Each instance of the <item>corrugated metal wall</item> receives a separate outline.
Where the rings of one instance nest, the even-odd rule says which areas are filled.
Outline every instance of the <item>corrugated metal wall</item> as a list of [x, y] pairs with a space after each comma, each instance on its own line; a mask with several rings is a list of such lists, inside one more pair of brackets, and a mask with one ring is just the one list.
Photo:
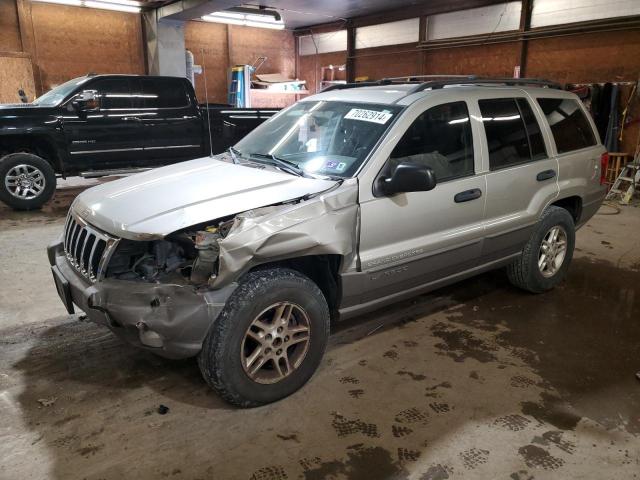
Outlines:
[[418, 17], [411, 19], [357, 28], [356, 31], [356, 49], [360, 49], [392, 45], [411, 43], [419, 42], [419, 28], [420, 22]]
[[568, 1], [552, 0], [534, 0], [533, 7], [531, 27], [538, 27], [561, 24], [633, 15], [640, 15], [640, 0], [572, 0]]
[[465, 36], [514, 30], [519, 28], [521, 9], [521, 1], [507, 3], [472, 9], [430, 16], [427, 20], [427, 39], [431, 40]]

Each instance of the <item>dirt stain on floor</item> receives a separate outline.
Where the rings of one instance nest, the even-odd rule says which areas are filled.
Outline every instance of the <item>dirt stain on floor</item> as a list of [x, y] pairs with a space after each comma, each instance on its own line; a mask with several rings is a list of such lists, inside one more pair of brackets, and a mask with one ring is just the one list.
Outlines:
[[[640, 434], [640, 390], [635, 374], [640, 368], [640, 280], [636, 272], [618, 268], [606, 262], [580, 258], [573, 261], [567, 279], [554, 290], [538, 295], [525, 294], [510, 286], [501, 272], [493, 272], [464, 283], [466, 288], [455, 289], [454, 298], [466, 304], [450, 320], [463, 326], [479, 314], [470, 305], [477, 305], [490, 329], [497, 323], [505, 327], [497, 338], [499, 344], [517, 352], [529, 352], [527, 360], [539, 375], [560, 394], [560, 398], [546, 394], [540, 404], [523, 404], [523, 412], [563, 429], [573, 429], [582, 415], [595, 420], [608, 428], [624, 427], [629, 433]], [[450, 326], [445, 332], [450, 339], [445, 346], [465, 352], [459, 356], [475, 355], [478, 360], [490, 358], [491, 352], [481, 347], [481, 343], [465, 341], [467, 336], [459, 333], [451, 334]], [[599, 393], [606, 391], [606, 402], [599, 398]], [[435, 335], [443, 335], [436, 328]], [[568, 402], [574, 409], [566, 407]]]

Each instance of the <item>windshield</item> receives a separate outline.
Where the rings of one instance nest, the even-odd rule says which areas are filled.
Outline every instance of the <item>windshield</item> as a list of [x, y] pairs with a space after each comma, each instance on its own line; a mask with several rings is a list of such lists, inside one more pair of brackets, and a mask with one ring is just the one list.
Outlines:
[[77, 87], [89, 79], [87, 77], [80, 77], [68, 81], [54, 88], [33, 101], [33, 105], [48, 106], [56, 106], [63, 100]]
[[248, 157], [254, 156], [271, 157], [288, 162], [308, 174], [335, 177], [348, 177], [353, 175], [358, 169], [400, 110], [400, 107], [376, 104], [350, 103], [334, 101], [305, 101], [296, 104], [271, 118], [247, 135], [234, 148], [240, 155]]

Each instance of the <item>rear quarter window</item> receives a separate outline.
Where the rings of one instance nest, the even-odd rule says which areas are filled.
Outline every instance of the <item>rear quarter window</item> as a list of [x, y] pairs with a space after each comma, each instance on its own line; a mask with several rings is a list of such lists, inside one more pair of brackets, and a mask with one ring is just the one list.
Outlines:
[[584, 112], [580, 106], [577, 100], [561, 98], [538, 98], [537, 101], [545, 115], [553, 135], [558, 153], [564, 153], [596, 145], [596, 138], [589, 122]]

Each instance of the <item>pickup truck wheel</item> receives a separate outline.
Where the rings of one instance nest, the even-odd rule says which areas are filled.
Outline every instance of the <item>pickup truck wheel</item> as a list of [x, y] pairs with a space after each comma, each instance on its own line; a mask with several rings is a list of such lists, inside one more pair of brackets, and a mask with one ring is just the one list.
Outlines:
[[540, 293], [553, 288], [566, 276], [573, 254], [575, 243], [575, 227], [573, 219], [567, 210], [560, 207], [550, 206], [543, 213], [532, 236], [524, 248], [521, 256], [507, 267], [508, 278], [513, 285], [533, 293]]
[[254, 407], [279, 400], [295, 392], [305, 384], [316, 370], [324, 353], [329, 335], [329, 310], [325, 297], [315, 283], [305, 276], [293, 270], [284, 268], [275, 268], [266, 270], [258, 270], [247, 274], [229, 300], [211, 328], [198, 357], [198, 361], [204, 380], [228, 402], [239, 407]]
[[52, 167], [45, 159], [29, 153], [12, 153], [0, 159], [0, 200], [17, 210], [30, 210], [39, 208], [52, 197], [56, 187], [56, 176]]

